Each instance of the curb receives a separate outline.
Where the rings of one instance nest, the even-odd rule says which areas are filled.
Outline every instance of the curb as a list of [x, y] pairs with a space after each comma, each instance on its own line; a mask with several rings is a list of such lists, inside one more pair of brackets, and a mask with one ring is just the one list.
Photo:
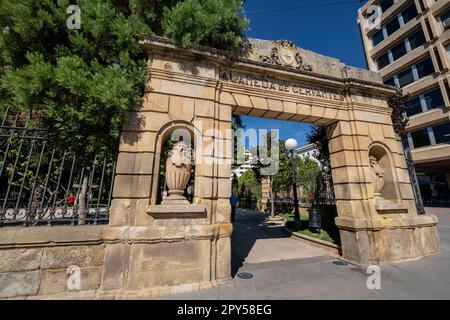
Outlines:
[[[341, 247], [337, 245], [324, 240], [319, 239], [302, 234], [294, 231], [290, 229], [284, 225], [283, 227], [285, 231], [286, 232], [292, 236], [293, 236], [302, 240], [305, 240], [322, 248], [333, 252], [334, 253], [338, 255], [341, 255]], [[283, 219], [286, 224], [286, 221], [284, 217], [283, 218]]]

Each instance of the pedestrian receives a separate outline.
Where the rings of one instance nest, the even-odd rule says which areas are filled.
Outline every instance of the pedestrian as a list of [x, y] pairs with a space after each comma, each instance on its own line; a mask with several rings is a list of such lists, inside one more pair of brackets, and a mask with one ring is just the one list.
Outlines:
[[236, 207], [238, 202], [238, 198], [236, 194], [232, 193], [231, 197], [230, 195], [231, 214], [231, 221], [233, 222], [235, 221]]

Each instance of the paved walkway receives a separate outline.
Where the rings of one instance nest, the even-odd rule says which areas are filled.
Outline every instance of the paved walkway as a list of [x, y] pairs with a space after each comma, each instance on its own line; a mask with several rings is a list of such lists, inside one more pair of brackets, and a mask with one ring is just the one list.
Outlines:
[[260, 212], [246, 209], [238, 209], [232, 239], [232, 263], [233, 275], [237, 268], [253, 264], [275, 261], [298, 259], [307, 258], [318, 256], [329, 255], [327, 251], [300, 241], [294, 238], [289, 237], [283, 230], [283, 222], [266, 222], [268, 215]]
[[262, 216], [250, 211], [239, 211], [233, 237], [233, 272], [251, 272], [254, 278], [245, 280], [235, 276], [230, 283], [213, 289], [168, 297], [164, 299], [334, 299], [450, 299], [450, 209], [434, 209], [429, 210], [440, 219], [439, 229], [441, 241], [441, 252], [418, 261], [381, 266], [381, 289], [369, 290], [366, 285], [368, 276], [366, 270], [350, 265], [341, 266], [333, 263], [336, 259], [319, 249], [310, 246], [300, 241], [288, 238], [281, 230], [280, 226], [265, 223]]

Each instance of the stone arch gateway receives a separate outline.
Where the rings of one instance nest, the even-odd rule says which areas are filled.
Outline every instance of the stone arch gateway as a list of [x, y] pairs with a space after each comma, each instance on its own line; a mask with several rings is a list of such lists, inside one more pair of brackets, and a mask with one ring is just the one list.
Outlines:
[[[343, 257], [362, 265], [415, 259], [439, 251], [436, 217], [429, 215], [418, 215], [401, 143], [394, 134], [387, 99], [395, 90], [383, 84], [377, 73], [346, 66], [338, 60], [304, 50], [287, 41], [269, 41], [250, 39], [241, 53], [230, 53], [203, 47], [181, 49], [165, 38], [148, 37], [140, 40], [149, 53], [148, 70], [150, 77], [142, 105], [128, 112], [118, 158], [110, 221], [104, 232], [106, 247], [104, 267], [100, 291], [107, 296], [159, 295], [207, 288], [228, 280], [231, 272], [230, 238], [232, 233], [228, 198], [230, 194], [230, 163], [221, 160], [230, 158], [229, 148], [204, 148], [200, 153], [211, 161], [196, 165], [194, 199], [190, 205], [170, 207], [158, 204], [156, 200], [159, 173], [160, 145], [159, 136], [169, 127], [182, 123], [194, 127], [200, 134], [204, 143], [214, 141], [226, 146], [231, 145], [231, 114], [247, 115], [325, 125], [327, 129], [338, 214], [336, 221], [341, 236]], [[384, 197], [379, 188], [384, 185], [392, 186], [395, 181], [395, 196]], [[383, 170], [390, 170], [387, 176]]]

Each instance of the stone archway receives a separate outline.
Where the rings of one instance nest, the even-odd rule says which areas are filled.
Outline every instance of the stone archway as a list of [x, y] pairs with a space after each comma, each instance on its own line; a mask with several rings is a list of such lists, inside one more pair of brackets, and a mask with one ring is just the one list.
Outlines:
[[[106, 251], [101, 292], [122, 296], [165, 294], [211, 287], [230, 278], [230, 238], [232, 231], [228, 198], [231, 190], [230, 163], [222, 160], [231, 159], [231, 114], [248, 115], [325, 125], [327, 129], [338, 215], [335, 222], [340, 230], [343, 257], [360, 264], [391, 262], [419, 258], [439, 250], [435, 216], [417, 214], [411, 186], [401, 144], [394, 133], [386, 100], [394, 91], [392, 87], [383, 85], [379, 74], [346, 66], [339, 61], [298, 48], [289, 41], [269, 41], [250, 39], [246, 51], [233, 53], [199, 47], [186, 50], [177, 47], [166, 38], [151, 37], [141, 40], [150, 55], [148, 67], [151, 79], [147, 85], [145, 98], [141, 107], [128, 113], [128, 121], [124, 128], [117, 167], [110, 222], [105, 231]], [[200, 133], [202, 144], [213, 144], [212, 148], [201, 148], [201, 155], [212, 161], [196, 165], [194, 203], [179, 216], [179, 208], [167, 209], [164, 216], [149, 215], [149, 205], [155, 205], [155, 192], [151, 187], [157, 185], [158, 174], [155, 170], [159, 152], [157, 138], [167, 127], [178, 122], [187, 123]], [[385, 197], [375, 188], [386, 170], [390, 170], [390, 185], [395, 184], [396, 197]], [[140, 128], [133, 119], [142, 119]], [[372, 156], [378, 161], [376, 169]]]

